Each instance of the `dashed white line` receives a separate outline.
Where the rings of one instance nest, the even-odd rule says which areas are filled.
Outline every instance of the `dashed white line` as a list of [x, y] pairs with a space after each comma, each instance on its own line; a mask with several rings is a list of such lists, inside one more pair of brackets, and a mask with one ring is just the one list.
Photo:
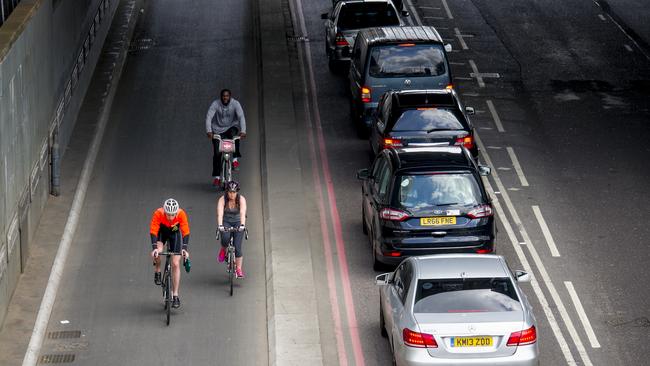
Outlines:
[[446, 0], [442, 0], [442, 2], [446, 12], [449, 19], [453, 19], [453, 16], [448, 5]]
[[592, 348], [599, 348], [601, 347], [585, 311], [571, 281], [563, 281], [569, 293], [586, 333], [589, 339]]
[[538, 205], [533, 205], [532, 208], [535, 215], [545, 238], [551, 253], [552, 257], [560, 257], [560, 254], [557, 248], [553, 238], [544, 218], [543, 217], [540, 209]]
[[424, 6], [423, 6], [418, 7], [422, 9], [433, 10], [439, 10], [442, 8], [438, 7]]
[[[412, 3], [411, 0], [403, 0], [407, 3], [406, 4], [410, 10], [410, 14], [413, 16], [415, 25], [422, 25], [422, 22], [418, 14], [418, 13]], [[436, 28], [439, 29], [441, 28]]]
[[478, 71], [477, 67], [474, 61], [470, 59], [469, 61], [468, 61], [472, 69], [478, 84], [481, 88], [485, 87], [485, 84], [482, 77]]
[[[569, 315], [542, 261], [525, 229], [523, 224], [496, 170], [492, 170], [492, 176], [498, 188], [502, 193], [502, 196], [514, 223], [515, 226], [519, 228], [524, 242], [528, 243], [527, 247], [550, 294], [570, 335], [585, 366], [592, 366], [592, 363]], [[476, 139], [477, 144], [483, 153], [483, 157], [488, 165], [493, 166], [489, 156], [479, 136], [477, 134]], [[498, 200], [494, 200], [495, 207], [502, 218], [502, 223], [510, 225], [507, 218], [499, 207], [497, 209]], [[541, 303], [543, 308], [548, 307], [543, 294], [535, 290]], [[556, 337], [561, 336], [557, 339], [562, 349], [567, 344], [563, 336], [560, 332]], [[575, 361], [569, 352], [568, 357], [565, 351], [565, 356], [568, 364], [575, 365]], [[549, 313], [545, 312], [553, 329], [554, 317], [548, 308]], [[524, 266], [527, 266], [526, 258], [518, 253], [518, 257]], [[485, 179], [486, 183], [490, 190], [489, 180]], [[519, 245], [513, 245], [516, 251], [519, 249]], [[517, 242], [516, 237], [512, 238], [513, 244]]]
[[463, 36], [458, 28], [454, 28], [454, 30], [455, 34], [458, 39], [462, 49], [464, 50], [468, 50], [469, 49], [466, 43], [463, 38]]
[[421, 18], [425, 19], [429, 19], [440, 20], [445, 19], [444, 17], [434, 16], [424, 16]]
[[510, 158], [512, 162], [518, 177], [522, 186], [526, 187], [529, 186], [528, 182], [524, 174], [520, 164], [516, 155], [513, 148], [511, 147], [506, 147], [507, 151]]
[[624, 48], [629, 52], [633, 52], [633, 48], [630, 46], [626, 44], [624, 44]]
[[492, 100], [487, 99], [489, 100], [486, 100], [486, 104], [487, 104], [496, 126], [498, 131], [501, 132], [505, 132], [502, 123], [494, 105], [492, 101]]
[[606, 17], [602, 14], [598, 14], [598, 16], [602, 21], [606, 21]]

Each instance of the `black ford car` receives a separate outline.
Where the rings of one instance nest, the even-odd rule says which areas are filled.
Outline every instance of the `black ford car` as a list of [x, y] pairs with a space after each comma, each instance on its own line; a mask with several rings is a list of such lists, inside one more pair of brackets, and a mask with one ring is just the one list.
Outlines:
[[357, 176], [362, 182], [362, 222], [364, 233], [368, 234], [371, 242], [375, 269], [380, 269], [383, 264], [397, 265], [404, 257], [410, 256], [443, 253], [493, 253], [495, 242], [495, 223], [492, 204], [480, 176], [490, 174], [490, 168], [478, 165], [464, 146], [444, 146], [446, 147], [388, 148], [379, 153], [370, 168], [358, 171]]

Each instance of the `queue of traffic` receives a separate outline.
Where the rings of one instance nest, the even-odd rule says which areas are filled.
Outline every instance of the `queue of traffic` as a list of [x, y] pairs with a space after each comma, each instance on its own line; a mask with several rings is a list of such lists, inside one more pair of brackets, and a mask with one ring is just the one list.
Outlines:
[[479, 164], [480, 154], [475, 142], [475, 132], [469, 116], [474, 114], [474, 108], [464, 106], [453, 86], [452, 72], [447, 56], [451, 48], [432, 26], [405, 26], [404, 17], [409, 16], [400, 0], [334, 0], [332, 11], [321, 16], [325, 21], [326, 53], [331, 72], [348, 76], [350, 93], [350, 115], [359, 136], [367, 139], [374, 160], [370, 166], [357, 172], [362, 188], [362, 230], [369, 237], [375, 271], [390, 267], [394, 271], [377, 276], [376, 282], [380, 287], [379, 331], [388, 339], [395, 365], [537, 365], [539, 353], [535, 318], [531, 306], [518, 283], [530, 281], [529, 273], [510, 270], [504, 258], [495, 254], [496, 228], [493, 205], [481, 179], [490, 174], [491, 168]]

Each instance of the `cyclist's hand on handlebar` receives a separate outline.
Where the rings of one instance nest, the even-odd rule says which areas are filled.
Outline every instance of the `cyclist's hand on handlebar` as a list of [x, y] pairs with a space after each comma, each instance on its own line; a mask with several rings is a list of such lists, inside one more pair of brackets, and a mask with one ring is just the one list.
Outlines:
[[211, 132], [207, 132], [207, 137], [208, 135], [209, 139], [213, 139], [213, 133]]
[[159, 253], [158, 249], [156, 249], [158, 248], [154, 249], [151, 253], [152, 258], [157, 258]]
[[189, 252], [186, 250], [182, 250], [182, 253], [181, 251], [183, 258], [189, 258]]
[[245, 132], [241, 132], [239, 135], [241, 139], [244, 139], [246, 137], [246, 133]]
[[224, 232], [225, 231], [225, 227], [223, 225], [219, 225], [218, 227], [218, 231], [220, 232]]
[[240, 225], [238, 229], [240, 233], [241, 232], [244, 231], [246, 228], [246, 226], [242, 224], [243, 225]]

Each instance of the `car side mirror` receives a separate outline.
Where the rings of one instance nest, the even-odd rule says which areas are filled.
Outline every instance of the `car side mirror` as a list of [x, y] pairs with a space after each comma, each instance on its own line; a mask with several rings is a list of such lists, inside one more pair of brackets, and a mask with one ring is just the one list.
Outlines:
[[386, 273], [376, 276], [376, 282], [375, 280], [376, 285], [382, 286], [390, 284], [392, 279], [391, 278], [392, 273]]
[[444, 48], [446, 52], [451, 52], [452, 50], [452, 45], [448, 43], [444, 45]]
[[479, 168], [479, 172], [481, 176], [487, 176], [491, 174], [491, 168], [487, 166], [480, 165]]
[[365, 169], [361, 169], [357, 171], [357, 179], [362, 180], [366, 180], [370, 178], [369, 171], [366, 167]]
[[401, 13], [401, 15], [405, 17], [409, 17], [410, 15], [410, 13], [406, 10], [402, 10]]
[[516, 278], [518, 282], [523, 282], [521, 283], [530, 282], [532, 278], [530, 274], [524, 271], [520, 270], [516, 270], [515, 273]]
[[321, 19], [325, 20], [329, 19], [329, 17], [328, 13], [322, 13], [321, 15]]
[[475, 109], [472, 107], [466, 107], [465, 110], [468, 115], [474, 115], [475, 113]]

